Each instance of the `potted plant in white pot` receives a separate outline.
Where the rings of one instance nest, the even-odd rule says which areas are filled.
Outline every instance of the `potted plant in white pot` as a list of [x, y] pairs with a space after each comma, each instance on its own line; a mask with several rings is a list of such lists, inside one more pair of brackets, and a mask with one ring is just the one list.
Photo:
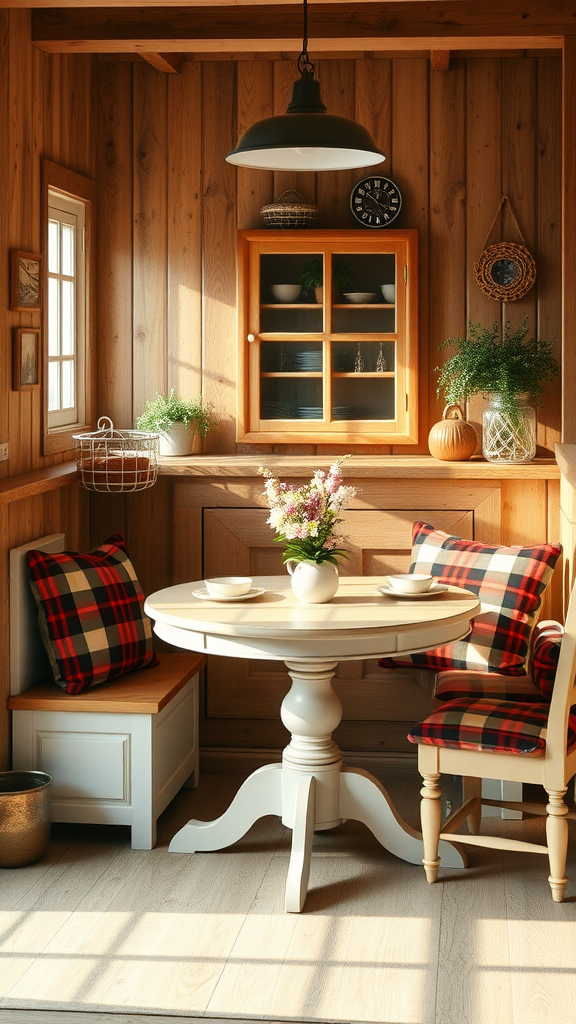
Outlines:
[[213, 424], [209, 413], [203, 406], [202, 397], [184, 399], [177, 395], [173, 387], [167, 396], [158, 394], [155, 399], [147, 401], [143, 413], [138, 417], [136, 424], [139, 429], [158, 432], [160, 436], [160, 455], [173, 456], [184, 456], [192, 453], [199, 438], [205, 437]]
[[551, 343], [534, 338], [527, 340], [528, 323], [527, 316], [513, 333], [507, 321], [503, 331], [497, 322], [490, 328], [470, 322], [467, 338], [450, 338], [439, 347], [455, 347], [456, 353], [442, 366], [438, 368], [438, 394], [443, 393], [448, 404], [465, 402], [474, 394], [486, 394], [490, 401], [483, 412], [483, 455], [489, 462], [516, 463], [530, 461], [536, 453], [536, 416], [530, 400], [541, 406], [544, 386], [559, 372], [559, 365], [553, 355]]

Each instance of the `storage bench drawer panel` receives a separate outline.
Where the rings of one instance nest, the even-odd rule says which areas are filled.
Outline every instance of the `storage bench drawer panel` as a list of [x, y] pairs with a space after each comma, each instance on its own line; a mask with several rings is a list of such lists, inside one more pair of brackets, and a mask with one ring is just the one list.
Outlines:
[[82, 798], [130, 802], [130, 736], [125, 733], [72, 733], [38, 731], [37, 736], [38, 768], [53, 776], [53, 798]]

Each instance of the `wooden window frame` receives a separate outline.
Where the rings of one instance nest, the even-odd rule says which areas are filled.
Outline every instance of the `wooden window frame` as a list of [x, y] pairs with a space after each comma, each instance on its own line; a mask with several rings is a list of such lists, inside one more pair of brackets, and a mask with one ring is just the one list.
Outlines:
[[[44, 302], [43, 317], [42, 376], [43, 384], [42, 407], [42, 450], [44, 455], [51, 455], [69, 451], [75, 447], [73, 434], [92, 429], [95, 408], [96, 366], [95, 335], [95, 208], [97, 189], [94, 181], [47, 160], [42, 161], [42, 222], [43, 254], [48, 253], [48, 223], [49, 191], [55, 191], [86, 204], [85, 242], [86, 260], [85, 280], [86, 284], [85, 390], [83, 422], [55, 428], [48, 428], [48, 302]], [[46, 274], [47, 258], [44, 262], [44, 275]]]

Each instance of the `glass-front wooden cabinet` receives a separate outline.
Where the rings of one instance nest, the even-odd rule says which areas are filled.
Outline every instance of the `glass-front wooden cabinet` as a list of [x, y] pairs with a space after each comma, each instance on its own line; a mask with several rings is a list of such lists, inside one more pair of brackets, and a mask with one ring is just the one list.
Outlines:
[[238, 399], [238, 440], [243, 442], [370, 443], [413, 444], [417, 442], [417, 230], [356, 230], [256, 230], [239, 232], [238, 272], [239, 334]]

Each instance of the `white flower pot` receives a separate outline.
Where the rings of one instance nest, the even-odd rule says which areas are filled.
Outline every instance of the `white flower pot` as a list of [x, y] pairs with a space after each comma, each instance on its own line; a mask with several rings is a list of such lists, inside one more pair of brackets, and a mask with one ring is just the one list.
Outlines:
[[324, 562], [320, 564], [308, 560], [297, 562], [291, 559], [285, 564], [291, 576], [291, 586], [294, 594], [301, 603], [308, 604], [325, 603], [331, 600], [337, 592], [339, 581], [337, 568], [331, 562]]
[[194, 422], [187, 425], [180, 422], [172, 424], [169, 430], [160, 432], [160, 456], [183, 456], [191, 454], [197, 449], [200, 436], [195, 428]]

